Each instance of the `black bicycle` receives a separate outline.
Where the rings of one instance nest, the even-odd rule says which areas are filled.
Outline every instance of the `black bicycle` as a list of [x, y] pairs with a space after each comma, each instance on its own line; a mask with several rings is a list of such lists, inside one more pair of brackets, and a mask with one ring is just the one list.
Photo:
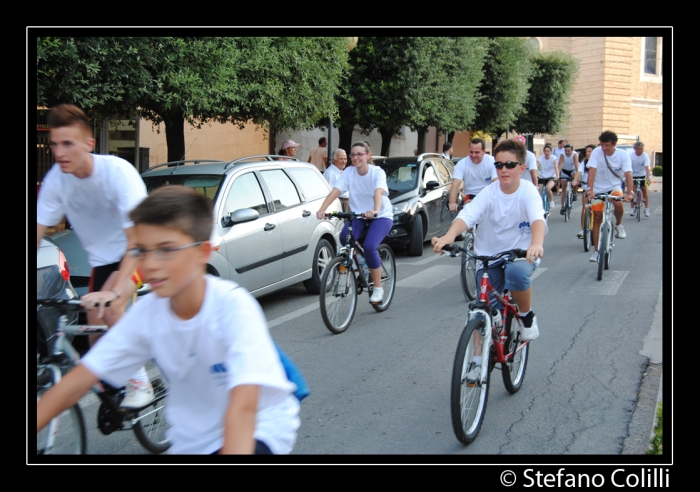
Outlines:
[[[337, 255], [328, 265], [324, 271], [321, 281], [320, 300], [320, 310], [325, 325], [332, 333], [337, 334], [343, 333], [349, 326], [354, 316], [359, 295], [366, 290], [371, 297], [374, 288], [369, 271], [364, 259], [364, 250], [359, 240], [352, 235], [352, 222], [350, 222], [347, 233], [345, 246], [341, 247]], [[387, 244], [379, 244], [378, 251], [381, 262], [381, 282], [384, 293], [382, 301], [378, 303], [371, 303], [372, 307], [379, 312], [385, 311], [389, 306], [393, 298], [396, 282], [394, 253]], [[325, 214], [326, 218], [337, 218], [349, 221], [356, 218], [364, 218], [362, 214], [351, 212], [335, 212], [329, 214]]]
[[[68, 338], [72, 336], [106, 333], [107, 326], [70, 324], [66, 313], [72, 310], [81, 310], [80, 300], [37, 299], [37, 400], [75, 366], [81, 357]], [[97, 418], [98, 427], [103, 434], [108, 435], [118, 430], [133, 430], [136, 437], [143, 447], [155, 454], [163, 453], [171, 446], [165, 433], [169, 427], [164, 414], [167, 397], [168, 383], [164, 377], [151, 378], [155, 398], [145, 407], [131, 409], [121, 408], [120, 405], [125, 396], [125, 388], [116, 388], [103, 381], [98, 382], [92, 389], [101, 402]], [[76, 404], [55, 418], [37, 434], [37, 454], [86, 454], [87, 440], [84, 420], [80, 406]], [[51, 322], [57, 319], [56, 326]], [[158, 371], [155, 365], [152, 370]]]

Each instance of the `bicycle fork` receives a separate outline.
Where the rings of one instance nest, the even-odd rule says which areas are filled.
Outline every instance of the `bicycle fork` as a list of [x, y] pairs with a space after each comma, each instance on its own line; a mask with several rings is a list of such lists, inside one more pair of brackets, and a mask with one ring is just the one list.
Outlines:
[[[490, 314], [480, 308], [469, 312], [467, 319], [467, 324], [472, 320], [478, 318], [483, 318], [484, 324], [479, 334], [475, 331], [472, 336], [479, 338], [475, 340], [475, 348], [480, 348], [481, 355], [482, 359], [481, 366], [480, 383], [482, 384], [487, 381], [491, 358], [492, 334], [492, 320]], [[462, 381], [466, 379], [469, 368], [468, 364], [465, 364], [462, 369]]]

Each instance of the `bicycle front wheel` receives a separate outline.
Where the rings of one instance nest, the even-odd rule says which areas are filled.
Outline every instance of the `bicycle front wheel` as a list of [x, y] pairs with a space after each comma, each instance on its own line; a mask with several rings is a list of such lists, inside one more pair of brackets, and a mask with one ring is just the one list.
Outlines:
[[384, 293], [382, 302], [378, 304], [371, 304], [374, 309], [379, 312], [385, 311], [389, 306], [393, 298], [396, 283], [395, 262], [395, 258], [392, 250], [387, 244], [380, 244], [378, 251], [381, 261], [381, 283]]
[[168, 385], [165, 378], [151, 378], [151, 382], [154, 392], [154, 399], [149, 406], [139, 411], [138, 415], [132, 422], [132, 427], [136, 437], [143, 447], [154, 454], [159, 454], [164, 452], [171, 447], [170, 441], [166, 434], [170, 426], [167, 421], [165, 415], [165, 408], [167, 400], [167, 395]]
[[[77, 404], [64, 411], [56, 417], [46, 426], [42, 430], [37, 433], [37, 455], [50, 454], [86, 454], [86, 432], [84, 420], [80, 406]], [[37, 392], [37, 402], [40, 398], [44, 391]], [[53, 442], [49, 441], [53, 436]]]
[[591, 229], [592, 219], [592, 214], [590, 208], [586, 208], [584, 215], [584, 219], [583, 224], [584, 228], [583, 239], [584, 252], [588, 252], [592, 243], [592, 233]]
[[[471, 256], [467, 256], [466, 254], [461, 257], [461, 263], [460, 280], [466, 303], [475, 300], [477, 290], [476, 267], [476, 260]], [[464, 246], [468, 251], [473, 252], [473, 236], [468, 236]]]
[[[337, 334], [343, 333], [349, 326], [354, 316], [357, 304], [357, 281], [352, 271], [345, 265], [346, 259], [341, 256], [332, 260], [324, 272], [322, 277], [320, 294], [320, 310], [325, 325], [332, 333]], [[392, 285], [392, 296], [393, 294], [393, 283]]]
[[639, 223], [641, 220], [641, 210], [643, 203], [642, 193], [640, 189], [641, 185], [639, 185], [638, 190], [636, 194], [636, 218]]
[[[451, 414], [453, 430], [458, 440], [466, 445], [474, 441], [478, 434], [484, 418], [488, 396], [489, 382], [473, 381], [469, 376], [470, 370], [474, 367], [475, 333], [480, 333], [485, 323], [483, 320], [473, 320], [467, 324], [460, 338], [454, 360], [451, 384]], [[482, 364], [489, 364], [490, 347], [482, 346]]]
[[505, 328], [506, 332], [505, 353], [506, 363], [502, 365], [502, 375], [504, 384], [507, 390], [512, 394], [516, 393], [520, 388], [524, 378], [529, 352], [529, 343], [520, 340], [520, 324], [515, 314], [511, 310], [507, 317]]
[[608, 237], [609, 233], [607, 223], [604, 223], [601, 227], [600, 233], [599, 244], [598, 267], [597, 279], [602, 280], [605, 261], [605, 258], [607, 254], [608, 246]]

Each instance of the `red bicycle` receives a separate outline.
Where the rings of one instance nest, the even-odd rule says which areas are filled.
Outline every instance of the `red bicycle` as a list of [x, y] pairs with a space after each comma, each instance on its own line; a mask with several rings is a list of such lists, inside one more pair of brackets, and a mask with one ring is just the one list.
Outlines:
[[[483, 423], [490, 384], [490, 375], [496, 364], [500, 365], [504, 385], [511, 394], [516, 393], [523, 383], [529, 352], [529, 342], [521, 340], [521, 331], [524, 327], [518, 315], [518, 308], [507, 289], [502, 293], [497, 292], [490, 282], [488, 271], [489, 264], [505, 257], [507, 262], [526, 257], [526, 250], [515, 249], [490, 256], [478, 256], [453, 243], [443, 249], [451, 256], [468, 256], [483, 263], [484, 273], [481, 279], [478, 300], [469, 304], [469, 311], [466, 324], [458, 343], [453, 366], [451, 385], [451, 413], [454, 432], [458, 440], [465, 444], [469, 444], [475, 440]], [[503, 307], [501, 311], [491, 304], [489, 294], [493, 295]]]

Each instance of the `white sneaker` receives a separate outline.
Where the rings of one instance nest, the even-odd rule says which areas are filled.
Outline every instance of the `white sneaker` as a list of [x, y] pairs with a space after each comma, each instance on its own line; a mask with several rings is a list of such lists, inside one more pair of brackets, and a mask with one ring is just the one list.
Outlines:
[[649, 209], [645, 209], [644, 214], [645, 217], [650, 217], [650, 211]]
[[597, 263], [598, 262], [599, 254], [597, 251], [596, 252], [595, 251], [591, 257], [590, 257], [589, 261], [593, 263]]
[[530, 327], [524, 327], [521, 332], [521, 339], [524, 341], [530, 341], [535, 339], [539, 336], [538, 323], [536, 317], [533, 312], [532, 319], [532, 323]]
[[481, 373], [481, 365], [471, 361], [469, 369], [465, 377], [465, 381], [466, 381], [468, 385], [473, 385], [479, 381]]
[[375, 287], [371, 296], [369, 300], [370, 303], [375, 304], [379, 304], [383, 301], [383, 297], [384, 293], [383, 288], [379, 287]]
[[622, 239], [626, 238], [626, 233], [622, 224], [615, 226], [616, 233], [616, 237]]
[[154, 394], [152, 386], [149, 382], [140, 381], [140, 380], [131, 379], [127, 381], [126, 388], [126, 395], [121, 404], [121, 408], [140, 408], [149, 404], [154, 398]]
[[577, 234], [577, 238], [582, 239], [584, 234], [584, 232], [582, 228]]
[[630, 216], [634, 217], [635, 215], [635, 211], [636, 211], [635, 207], [632, 207], [630, 212]]

